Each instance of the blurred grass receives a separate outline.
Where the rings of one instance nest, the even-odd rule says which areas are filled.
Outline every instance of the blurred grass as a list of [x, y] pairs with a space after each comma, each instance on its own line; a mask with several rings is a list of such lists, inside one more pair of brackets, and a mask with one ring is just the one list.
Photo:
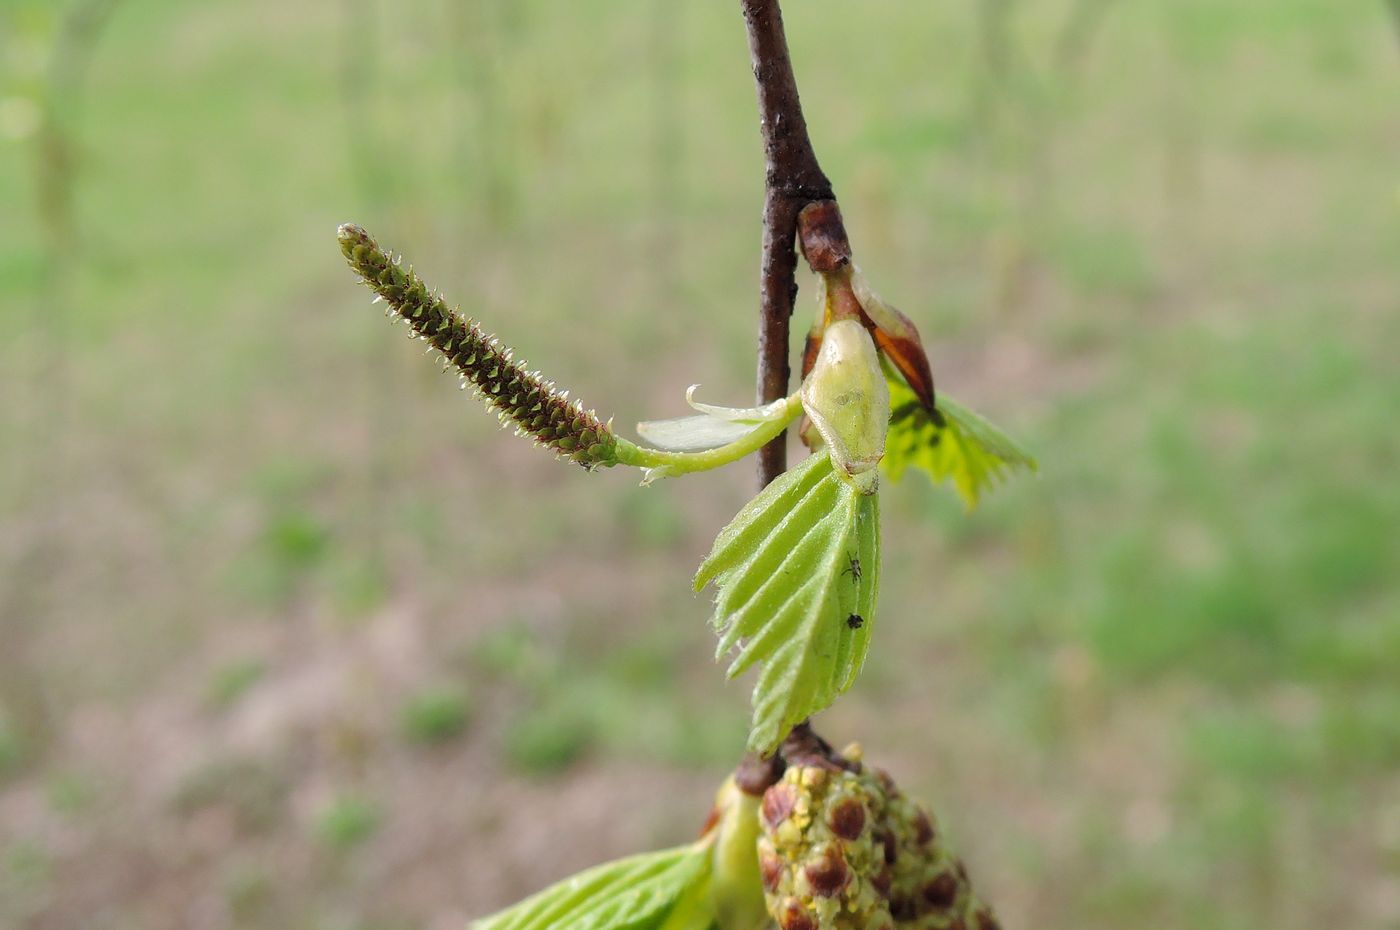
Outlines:
[[[332, 231], [353, 218], [408, 254], [426, 277], [618, 424], [677, 411], [689, 382], [717, 401], [750, 396], [761, 168], [741, 22], [729, 5], [672, 4], [674, 63], [649, 58], [658, 14], [641, 0], [437, 4], [124, 1], [99, 42], [78, 121], [77, 260], [53, 286], [34, 206], [34, 124], [48, 48], [65, 4], [11, 0], [0, 9], [0, 404], [0, 604], [8, 647], [0, 677], [0, 925], [397, 927], [453, 925], [600, 857], [688, 836], [741, 744], [745, 686], [722, 686], [702, 603], [683, 592], [693, 566], [751, 486], [747, 469], [639, 491], [632, 476], [569, 471], [499, 432], [378, 316], [341, 266]], [[1392, 107], [1400, 54], [1380, 4], [1307, 0], [1166, 0], [1113, 4], [1073, 74], [1049, 65], [1068, 2], [1021, 5], [1009, 24], [1010, 71], [993, 75], [980, 57], [978, 5], [806, 2], [787, 11], [810, 124], [865, 269], [926, 333], [940, 385], [1015, 429], [1041, 457], [1042, 477], [1008, 486], [975, 515], [915, 480], [890, 490], [881, 631], [862, 682], [821, 724], [833, 740], [854, 739], [937, 806], [1010, 926], [1400, 927], [1400, 438], [1400, 313], [1400, 125]], [[346, 101], [348, 10], [368, 13], [367, 98]]]
[[425, 744], [433, 744], [446, 742], [461, 735], [470, 722], [472, 711], [470, 699], [461, 688], [445, 684], [424, 688], [409, 698], [401, 712], [401, 724], [405, 735], [414, 741]]

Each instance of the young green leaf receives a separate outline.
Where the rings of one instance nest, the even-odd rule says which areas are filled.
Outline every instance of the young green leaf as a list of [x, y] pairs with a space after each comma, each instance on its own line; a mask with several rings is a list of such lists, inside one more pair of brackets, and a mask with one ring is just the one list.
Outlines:
[[664, 851], [644, 854], [601, 865], [564, 880], [495, 915], [475, 922], [470, 930], [708, 930], [715, 920], [709, 893], [711, 862], [710, 845], [703, 842]]
[[794, 725], [828, 706], [855, 681], [867, 653], [879, 581], [879, 495], [860, 493], [834, 471], [829, 455], [817, 453], [778, 478], [745, 507], [720, 534], [695, 579], [696, 591], [713, 582], [718, 589], [713, 624], [720, 636], [716, 657], [738, 650], [727, 672], [732, 679], [756, 663], [764, 664], [755, 688], [749, 748], [763, 754], [771, 753]]
[[970, 510], [975, 506], [980, 496], [1018, 469], [1034, 471], [1038, 468], [1035, 458], [989, 421], [953, 400], [944, 392], [939, 393], [936, 406], [944, 422], [936, 422], [909, 387], [899, 377], [889, 377], [892, 415], [882, 466], [888, 478], [898, 480], [909, 466], [924, 470], [934, 483], [950, 481]]
[[692, 385], [686, 392], [686, 402], [699, 413], [695, 416], [640, 422], [637, 426], [637, 433], [652, 446], [659, 450], [689, 452], [711, 450], [738, 441], [766, 424], [790, 419], [787, 398], [760, 407], [750, 408], [730, 408], [700, 402], [693, 399], [699, 385]]

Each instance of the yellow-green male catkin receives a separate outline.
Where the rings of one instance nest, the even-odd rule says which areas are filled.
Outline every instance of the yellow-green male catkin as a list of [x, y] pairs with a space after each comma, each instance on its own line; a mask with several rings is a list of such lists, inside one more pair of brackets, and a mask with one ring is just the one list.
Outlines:
[[789, 766], [782, 779], [766, 791], [760, 810], [759, 866], [770, 915], [782, 930], [894, 930], [885, 893], [878, 883], [883, 872], [884, 848], [875, 842], [875, 826], [883, 801], [878, 792], [854, 773], [818, 765]]
[[[929, 809], [904, 794], [885, 771], [862, 764], [859, 778], [866, 792], [883, 800], [875, 827], [875, 840], [883, 846], [886, 870], [879, 883], [887, 893], [888, 906], [897, 930], [1000, 930], [1000, 925], [991, 909], [979, 900], [971, 886], [965, 864], [950, 851]], [[856, 744], [843, 751], [847, 758], [860, 764], [862, 750]]]
[[846, 748], [843, 763], [817, 762], [790, 766], [765, 794], [760, 810], [759, 866], [769, 913], [781, 930], [1000, 930], [996, 916], [972, 891], [965, 865], [949, 850], [927, 808], [904, 795], [886, 772], [863, 765], [859, 745]]
[[532, 436], [538, 444], [589, 469], [617, 464], [617, 441], [609, 426], [575, 400], [514, 358], [512, 349], [503, 346], [471, 320], [454, 311], [411, 270], [405, 268], [360, 227], [348, 223], [339, 228], [339, 241], [346, 260], [367, 286], [422, 339], [430, 343], [491, 408], [504, 423], [516, 425], [518, 434]]

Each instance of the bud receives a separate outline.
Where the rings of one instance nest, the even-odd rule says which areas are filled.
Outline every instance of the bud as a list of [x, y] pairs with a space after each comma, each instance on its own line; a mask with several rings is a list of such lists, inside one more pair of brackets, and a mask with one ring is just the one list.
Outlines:
[[804, 409], [824, 441], [834, 464], [862, 493], [872, 493], [877, 489], [878, 475], [876, 469], [883, 455], [890, 414], [889, 390], [872, 339], [863, 325], [855, 319], [842, 319], [827, 325], [811, 373], [804, 379], [800, 394]]
[[837, 262], [828, 261], [821, 269], [813, 263], [813, 270], [819, 273], [817, 297], [818, 317], [806, 340], [803, 357], [803, 378], [811, 371], [826, 329], [834, 322], [845, 319], [858, 319], [870, 333], [880, 355], [898, 371], [925, 409], [931, 413], [935, 411], [934, 383], [926, 352], [917, 328], [911, 319], [881, 298], [874, 290], [859, 268], [850, 262], [848, 253]]
[[480, 399], [497, 412], [502, 422], [516, 425], [518, 435], [531, 435], [537, 444], [590, 469], [618, 464], [617, 441], [609, 426], [600, 421], [593, 410], [585, 411], [581, 402], [568, 400], [568, 395], [512, 357], [514, 352], [481, 330], [480, 326], [449, 308], [411, 269], [404, 269], [361, 228], [347, 223], [339, 228], [340, 247], [352, 269], [423, 340], [429, 342], [460, 374], [464, 386], [470, 382]]

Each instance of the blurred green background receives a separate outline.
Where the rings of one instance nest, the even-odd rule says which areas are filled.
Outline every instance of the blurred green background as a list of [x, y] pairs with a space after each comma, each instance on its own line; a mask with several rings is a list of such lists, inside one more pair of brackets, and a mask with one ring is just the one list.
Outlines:
[[[685, 385], [722, 404], [751, 398], [762, 170], [743, 24], [734, 0], [238, 0], [3, 0], [0, 35], [0, 927], [449, 929], [598, 859], [690, 838], [743, 742], [748, 683], [724, 684], [690, 573], [755, 480], [747, 465], [640, 490], [634, 473], [583, 474], [504, 434], [375, 309], [342, 265], [334, 228], [353, 218], [408, 255], [428, 280], [618, 424], [681, 413]], [[952, 493], [914, 476], [888, 491], [881, 627], [864, 677], [818, 727], [838, 744], [853, 739], [936, 809], [1008, 928], [1400, 928], [1400, 92], [1400, 37], [1380, 0], [788, 1], [790, 39], [812, 131], [866, 273], [922, 327], [940, 387], [1000, 420], [1040, 455], [1042, 476], [1017, 480], [967, 516]], [[813, 310], [804, 276], [799, 327]]]

